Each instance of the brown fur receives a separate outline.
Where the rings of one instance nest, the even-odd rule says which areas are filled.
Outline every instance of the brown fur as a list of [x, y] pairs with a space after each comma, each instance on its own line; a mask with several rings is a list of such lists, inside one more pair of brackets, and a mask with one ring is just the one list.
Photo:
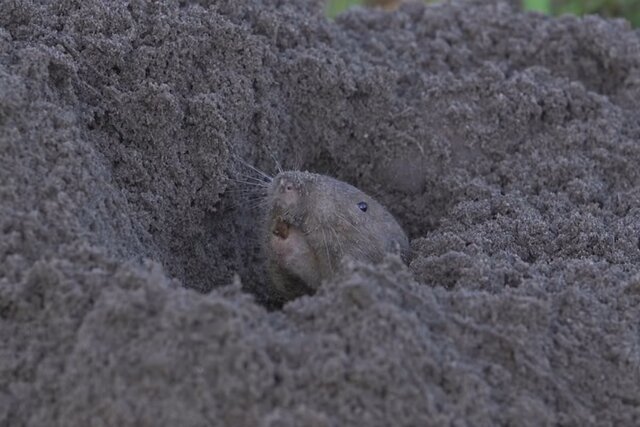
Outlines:
[[[274, 286], [287, 300], [316, 290], [321, 282], [332, 277], [340, 267], [345, 258], [375, 263], [380, 261], [386, 253], [397, 252], [405, 257], [409, 249], [408, 238], [391, 214], [377, 201], [351, 185], [327, 176], [307, 172], [290, 171], [281, 173], [274, 178], [268, 191], [265, 246], [269, 265], [269, 272]], [[360, 201], [367, 204], [366, 212], [359, 208]]]

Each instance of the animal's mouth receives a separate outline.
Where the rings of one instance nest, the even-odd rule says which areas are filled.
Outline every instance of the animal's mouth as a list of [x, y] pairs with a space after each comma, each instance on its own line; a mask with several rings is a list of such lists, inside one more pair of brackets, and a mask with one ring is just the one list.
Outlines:
[[282, 218], [278, 218], [274, 223], [272, 230], [272, 234], [284, 240], [288, 238], [291, 225]]

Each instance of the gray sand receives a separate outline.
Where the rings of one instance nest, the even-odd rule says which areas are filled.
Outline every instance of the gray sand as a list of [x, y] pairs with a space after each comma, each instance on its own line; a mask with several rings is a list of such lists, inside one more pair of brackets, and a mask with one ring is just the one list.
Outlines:
[[[323, 16], [320, 1], [241, 0], [172, 2], [164, 6], [144, 1], [91, 0], [46, 2], [0, 0], [0, 426], [135, 426], [546, 425], [640, 425], [640, 36], [622, 21], [566, 17], [555, 19], [518, 12], [506, 2], [426, 6], [410, 3], [394, 14], [356, 9], [329, 23]], [[231, 188], [240, 168], [234, 155], [273, 172], [272, 154], [286, 164], [328, 174], [358, 186], [385, 204], [410, 233], [414, 255], [409, 268], [392, 258], [378, 266], [356, 265], [317, 293], [270, 312], [256, 233], [259, 214]]]

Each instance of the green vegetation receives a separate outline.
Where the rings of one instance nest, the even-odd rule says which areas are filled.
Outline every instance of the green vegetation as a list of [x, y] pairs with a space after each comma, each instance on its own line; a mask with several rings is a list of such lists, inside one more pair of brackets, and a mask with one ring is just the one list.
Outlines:
[[640, 2], [637, 0], [553, 0], [551, 4], [550, 12], [556, 15], [566, 13], [570, 13], [578, 15], [589, 14], [598, 14], [608, 17], [623, 17], [630, 21], [634, 27], [640, 27]]
[[361, 0], [329, 0], [327, 6], [327, 16], [333, 17], [339, 13], [353, 6], [362, 4], [364, 2]]
[[[635, 27], [640, 27], [640, 0], [522, 0], [524, 9], [528, 10], [537, 11], [552, 15], [558, 15], [569, 13], [577, 15], [592, 14], [598, 14], [608, 17], [623, 17], [630, 21]], [[327, 8], [327, 14], [332, 17], [344, 10], [350, 7], [363, 4], [364, 0], [329, 0]], [[434, 2], [434, 0], [425, 0], [428, 2]]]
[[523, 0], [523, 7], [527, 10], [537, 11], [545, 13], [551, 13], [551, 0]]

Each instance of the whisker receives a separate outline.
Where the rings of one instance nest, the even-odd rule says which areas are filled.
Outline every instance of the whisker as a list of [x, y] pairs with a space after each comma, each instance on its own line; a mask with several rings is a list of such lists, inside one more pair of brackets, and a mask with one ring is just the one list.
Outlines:
[[251, 204], [260, 205], [265, 205], [265, 207], [268, 203], [268, 200], [267, 200], [263, 198], [257, 198], [247, 201]]
[[252, 189], [228, 189], [224, 194], [226, 194], [240, 200], [260, 200], [267, 199], [266, 194], [257, 191]]
[[253, 181], [242, 180], [234, 178], [228, 178], [231, 180], [235, 182], [252, 186], [257, 187], [269, 188], [269, 185], [263, 182]]
[[338, 246], [339, 254], [341, 258], [344, 254], [344, 250], [342, 244], [340, 240], [340, 236], [339, 236], [335, 227], [330, 227], [330, 231], [331, 231], [334, 237], [334, 241]]
[[266, 205], [266, 201], [261, 198], [255, 198], [242, 197], [238, 198], [235, 198], [229, 202], [231, 202], [238, 205], [239, 206], [246, 206], [261, 203]]
[[339, 214], [336, 214], [337, 217], [341, 219], [359, 233], [361, 233], [361, 230], [356, 227], [352, 222], [345, 217]]
[[329, 265], [329, 270], [330, 268], [331, 273], [333, 273], [333, 267], [331, 262], [329, 249], [327, 244], [325, 230], [324, 232], [324, 227], [320, 227], [323, 237], [323, 242], [324, 244], [327, 257], [327, 261]]
[[260, 205], [250, 205], [245, 207], [249, 212], [257, 214], [258, 213], [263, 212], [262, 206]]
[[[270, 184], [270, 181], [267, 180], [263, 177], [256, 177], [256, 176], [239, 173], [238, 176], [243, 178], [246, 179], [252, 180], [263, 184]], [[233, 179], [238, 179], [236, 178], [230, 178]]]
[[251, 191], [246, 189], [227, 189], [225, 192], [221, 193], [221, 197], [228, 200], [246, 201], [265, 200], [267, 199], [266, 195], [255, 191]]
[[268, 200], [265, 198], [257, 198], [248, 200], [247, 206], [248, 205], [255, 206], [267, 206], [268, 204]]
[[227, 203], [234, 203], [240, 205], [245, 205], [251, 203], [251, 204], [259, 202], [264, 202], [266, 206], [266, 202], [263, 201], [263, 198], [257, 197], [247, 197], [241, 194], [242, 195], [231, 195], [230, 193], [226, 199]]
[[245, 161], [245, 160], [238, 156], [234, 155], [237, 161], [238, 161], [245, 166], [264, 177], [265, 178], [270, 182], [274, 179], [273, 178], [263, 171]]
[[293, 164], [293, 170], [300, 170], [300, 169], [302, 166], [303, 161], [302, 157], [299, 153], [295, 155], [295, 158]]
[[254, 187], [248, 188], [228, 187], [222, 194], [238, 194], [254, 195], [262, 197], [266, 197], [267, 193], [262, 190], [262, 189]]
[[246, 175], [246, 174], [239, 173], [235, 176], [229, 176], [228, 178], [229, 180], [238, 181], [252, 181], [267, 186], [271, 183], [271, 181], [267, 181], [267, 179], [261, 176]]
[[270, 152], [270, 154], [276, 165], [276, 167], [279, 173], [282, 173], [283, 171], [283, 169], [280, 163], [273, 153], [274, 152]]
[[337, 217], [341, 219], [344, 223], [348, 225], [352, 228], [357, 232], [351, 239], [354, 242], [361, 247], [367, 244], [363, 238], [363, 235], [362, 230], [357, 227], [347, 218], [339, 214], [336, 214]]

